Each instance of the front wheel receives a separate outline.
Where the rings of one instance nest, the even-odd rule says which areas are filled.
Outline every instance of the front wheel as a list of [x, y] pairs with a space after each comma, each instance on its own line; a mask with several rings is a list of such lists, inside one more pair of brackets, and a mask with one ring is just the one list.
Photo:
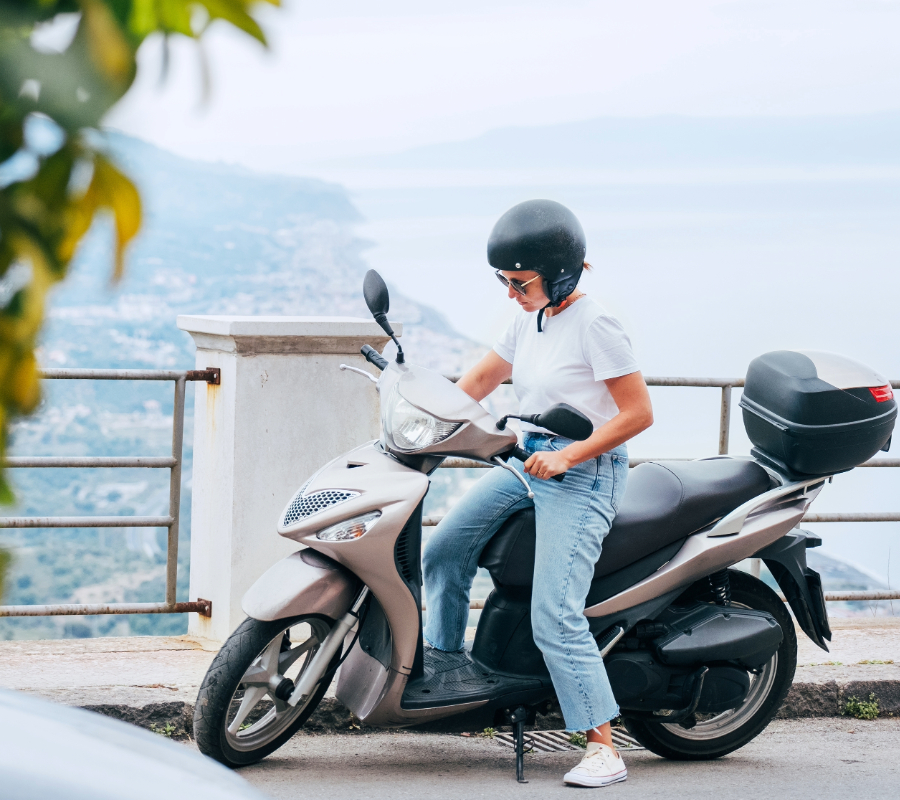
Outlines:
[[247, 618], [231, 635], [213, 661], [200, 688], [194, 712], [194, 737], [201, 752], [230, 767], [239, 767], [257, 762], [287, 742], [314, 711], [330, 685], [333, 669], [341, 655], [337, 653], [324, 678], [306, 700], [293, 707], [276, 695], [277, 686], [287, 677], [296, 684], [333, 626], [331, 621], [319, 616], [299, 616], [287, 619], [265, 622]]
[[[741, 747], [760, 734], [778, 711], [792, 684], [796, 666], [797, 640], [792, 618], [775, 592], [760, 580], [740, 571], [729, 570], [732, 605], [767, 612], [775, 618], [781, 627], [784, 635], [778, 650], [752, 679], [747, 696], [739, 707], [717, 714], [698, 715], [695, 727], [685, 728], [676, 723], [665, 723], [632, 718], [623, 713], [623, 720], [628, 731], [646, 748], [665, 758], [681, 760], [706, 760], [720, 757]], [[687, 600], [705, 600], [703, 584], [697, 584], [682, 597]]]

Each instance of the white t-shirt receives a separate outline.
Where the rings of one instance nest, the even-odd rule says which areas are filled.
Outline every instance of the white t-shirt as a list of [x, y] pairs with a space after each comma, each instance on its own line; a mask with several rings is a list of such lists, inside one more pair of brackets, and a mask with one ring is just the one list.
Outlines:
[[[639, 370], [629, 338], [619, 322], [588, 296], [583, 297], [549, 319], [545, 316], [542, 323], [543, 332], [537, 332], [536, 314], [520, 310], [505, 332], [498, 339], [493, 348], [501, 358], [513, 365], [513, 385], [520, 404], [519, 413], [525, 415], [541, 413], [557, 403], [566, 403], [584, 413], [593, 423], [595, 430], [618, 414], [618, 408], [604, 380], [633, 373]], [[546, 432], [542, 428], [523, 422], [522, 429], [527, 431]]]

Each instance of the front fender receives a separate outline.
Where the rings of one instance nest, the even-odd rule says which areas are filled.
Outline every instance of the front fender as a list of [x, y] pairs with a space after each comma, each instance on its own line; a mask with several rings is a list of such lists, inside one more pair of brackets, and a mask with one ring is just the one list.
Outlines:
[[350, 607], [360, 587], [358, 578], [335, 561], [311, 549], [304, 549], [293, 554], [275, 564], [260, 577], [246, 593], [242, 600], [242, 609], [249, 617], [262, 621], [270, 621], [305, 614], [319, 614], [334, 619], [341, 617]]

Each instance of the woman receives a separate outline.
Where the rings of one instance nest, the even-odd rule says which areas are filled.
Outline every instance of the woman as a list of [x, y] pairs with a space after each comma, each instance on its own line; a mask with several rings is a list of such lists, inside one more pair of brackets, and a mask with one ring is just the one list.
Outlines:
[[[534, 504], [537, 539], [531, 613], [535, 642], [542, 651], [569, 731], [587, 731], [588, 749], [581, 763], [564, 776], [565, 783], [580, 786], [602, 786], [626, 779], [627, 771], [612, 742], [610, 721], [619, 714], [601, 657], [583, 612], [594, 568], [624, 492], [627, 475], [627, 453], [624, 443], [653, 423], [650, 399], [627, 336], [619, 323], [576, 287], [585, 264], [585, 239], [581, 225], [571, 211], [554, 201], [536, 200], [516, 205], [496, 223], [488, 243], [488, 261], [521, 310], [488, 354], [460, 380], [459, 386], [478, 402], [511, 376], [522, 414], [540, 413], [559, 401], [575, 407], [591, 419], [595, 430], [587, 440], [577, 443], [523, 422], [524, 449], [532, 455], [525, 462], [511, 461], [525, 475], [535, 497], [531, 501], [521, 483], [505, 469], [493, 469], [442, 519], [426, 549], [424, 563], [429, 612], [425, 635], [427, 645], [448, 652], [462, 649], [469, 608], [469, 594], [481, 551], [509, 515]], [[563, 471], [568, 473], [562, 482], [547, 480]]]

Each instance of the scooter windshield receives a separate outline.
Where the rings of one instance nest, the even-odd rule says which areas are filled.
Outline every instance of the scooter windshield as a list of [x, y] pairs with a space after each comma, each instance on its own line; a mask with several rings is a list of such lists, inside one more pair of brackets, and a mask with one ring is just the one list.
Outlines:
[[516, 437], [512, 432], [499, 430], [493, 417], [473, 399], [455, 384], [436, 372], [411, 364], [398, 364], [394, 362], [383, 372], [378, 386], [381, 398], [381, 415], [384, 445], [388, 450], [397, 454], [429, 454], [458, 455], [487, 460], [515, 445]]

